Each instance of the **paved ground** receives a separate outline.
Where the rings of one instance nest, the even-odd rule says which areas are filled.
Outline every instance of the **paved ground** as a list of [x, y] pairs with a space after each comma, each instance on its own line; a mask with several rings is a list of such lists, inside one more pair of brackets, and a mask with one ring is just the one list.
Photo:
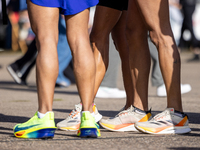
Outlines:
[[[191, 133], [184, 135], [150, 135], [141, 133], [127, 132], [110, 132], [101, 128], [102, 137], [95, 139], [83, 139], [76, 137], [76, 132], [66, 132], [57, 130], [54, 139], [48, 140], [26, 139], [19, 139], [14, 137], [12, 130], [15, 124], [23, 122], [32, 117], [37, 109], [37, 100], [35, 80], [35, 74], [33, 70], [28, 79], [28, 87], [16, 85], [11, 77], [6, 70], [6, 66], [20, 56], [22, 54], [16, 53], [0, 52], [0, 130], [0, 149], [40, 149], [44, 150], [57, 149], [107, 149], [111, 150], [118, 149], [170, 149], [181, 150], [190, 149], [195, 150], [200, 149], [200, 107], [199, 103], [200, 97], [200, 62], [196, 63], [187, 63], [186, 60], [192, 56], [191, 53], [185, 52], [181, 53], [182, 63], [182, 83], [189, 83], [193, 87], [191, 92], [183, 95], [183, 106], [189, 117], [190, 121]], [[75, 84], [65, 89], [55, 89], [55, 96], [53, 109], [55, 113], [55, 121], [56, 123], [65, 118], [79, 101], [77, 90]], [[110, 117], [116, 115], [118, 111], [122, 108], [125, 102], [125, 99], [96, 99], [96, 103], [101, 114], [105, 117]], [[152, 109], [154, 114], [165, 109], [166, 105], [166, 98], [161, 98], [156, 96], [156, 88], [152, 87], [150, 83], [149, 90], [149, 105]], [[119, 88], [123, 89], [123, 86], [121, 76], [119, 76], [118, 84]]]

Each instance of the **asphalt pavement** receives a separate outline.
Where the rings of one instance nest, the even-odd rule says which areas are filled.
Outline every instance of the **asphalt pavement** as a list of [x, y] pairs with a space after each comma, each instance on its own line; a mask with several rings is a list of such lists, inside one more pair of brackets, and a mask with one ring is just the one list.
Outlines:
[[[76, 132], [64, 131], [56, 130], [54, 138], [49, 140], [33, 139], [20, 139], [13, 136], [13, 128], [17, 123], [21, 123], [26, 121], [33, 116], [36, 111], [38, 106], [37, 101], [37, 91], [35, 81], [35, 67], [32, 71], [27, 81], [29, 86], [23, 86], [17, 85], [7, 71], [6, 66], [21, 56], [21, 53], [7, 52], [1, 52], [0, 53], [0, 128], [0, 150], [20, 149], [29, 150], [57, 150], [61, 149], [70, 150], [76, 150], [80, 149], [87, 150], [95, 150], [102, 149], [115, 150], [146, 149], [144, 150], [153, 149], [165, 149], [184, 150], [189, 149], [196, 150], [200, 150], [200, 62], [196, 62], [188, 63], [187, 60], [193, 56], [190, 52], [182, 52], [181, 55], [182, 64], [181, 77], [182, 83], [189, 83], [192, 87], [192, 92], [182, 95], [183, 107], [185, 112], [188, 114], [191, 128], [191, 133], [183, 135], [153, 135], [136, 132], [111, 132], [101, 128], [101, 137], [96, 139], [86, 138], [88, 139], [83, 139], [76, 136]], [[67, 116], [74, 107], [74, 105], [79, 103], [80, 99], [75, 85], [72, 85], [67, 88], [56, 88], [55, 91], [53, 110], [55, 114], [55, 121], [56, 123], [67, 117]], [[106, 118], [115, 116], [125, 103], [125, 99], [104, 99], [96, 98], [95, 102], [100, 113]], [[152, 87], [150, 82], [149, 87], [149, 108], [152, 108], [153, 114], [160, 112], [166, 108], [166, 97], [156, 97], [156, 88]], [[124, 89], [121, 74], [119, 71], [118, 86], [120, 89]]]

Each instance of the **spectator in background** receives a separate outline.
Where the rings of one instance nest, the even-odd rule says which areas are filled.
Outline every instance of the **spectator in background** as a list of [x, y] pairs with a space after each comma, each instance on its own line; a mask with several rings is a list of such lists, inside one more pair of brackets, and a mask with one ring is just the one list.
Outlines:
[[180, 4], [182, 5], [182, 10], [184, 18], [181, 31], [181, 37], [179, 45], [182, 47], [184, 46], [184, 41], [185, 43], [183, 36], [183, 34], [185, 30], [189, 30], [191, 35], [190, 46], [194, 54], [194, 57], [188, 61], [199, 61], [200, 47], [200, 43], [197, 39], [194, 33], [193, 27], [192, 16], [195, 10], [196, 4], [196, 0], [180, 0]]

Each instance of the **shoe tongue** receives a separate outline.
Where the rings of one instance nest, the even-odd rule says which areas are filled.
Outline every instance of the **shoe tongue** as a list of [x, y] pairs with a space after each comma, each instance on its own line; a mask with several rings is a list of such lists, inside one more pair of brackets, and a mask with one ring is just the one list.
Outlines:
[[133, 106], [132, 105], [126, 110], [129, 111], [129, 110], [132, 111], [133, 110]]
[[82, 105], [80, 104], [76, 105], [75, 106], [75, 112], [76, 110], [81, 111], [82, 109]]

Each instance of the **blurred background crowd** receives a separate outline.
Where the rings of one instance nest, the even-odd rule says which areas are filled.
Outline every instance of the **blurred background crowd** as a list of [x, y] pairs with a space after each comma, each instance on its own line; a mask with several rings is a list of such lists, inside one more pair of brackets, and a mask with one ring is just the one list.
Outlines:
[[[7, 25], [3, 25], [2, 20], [2, 7], [0, 2], [0, 51], [17, 51], [23, 53], [27, 60], [22, 60], [29, 64], [29, 65], [21, 76], [13, 77], [16, 83], [21, 84], [26, 84], [26, 78], [30, 70], [34, 64], [34, 61], [37, 54], [35, 45], [34, 40], [35, 36], [31, 29], [25, 0], [6, 0], [7, 6], [7, 11], [9, 20]], [[170, 20], [176, 43], [178, 46], [180, 51], [187, 51], [193, 53], [193, 57], [188, 60], [188, 63], [193, 61], [199, 62], [200, 60], [199, 56], [200, 54], [200, 0], [169, 0]], [[58, 79], [56, 83], [58, 87], [66, 87], [75, 82], [73, 75], [73, 65], [71, 60], [71, 56], [67, 57], [72, 54], [66, 53], [65, 58], [63, 52], [59, 55], [64, 57], [59, 59], [64, 59], [68, 61], [62, 62], [62, 60], [59, 60], [59, 65], [63, 68], [58, 68], [63, 72], [60, 74], [60, 79]], [[23, 72], [24, 66], [17, 66], [16, 67], [17, 62], [19, 65], [21, 60], [18, 60], [12, 64], [8, 64], [8, 70], [12, 75], [12, 71], [16, 72], [19, 67]], [[121, 98], [125, 97], [125, 92], [117, 89], [115, 84], [111, 86], [107, 85], [103, 86], [115, 90], [115, 93], [121, 93]], [[61, 28], [66, 26], [62, 24], [62, 17], [60, 17]], [[93, 16], [95, 8], [92, 8], [91, 14], [91, 18]], [[89, 29], [90, 30], [92, 23], [91, 19], [89, 24], [90, 24]], [[64, 76], [66, 80], [60, 80]], [[29, 49], [32, 53], [28, 53]], [[112, 81], [114, 76], [111, 76]], [[62, 50], [62, 43], [60, 48]], [[110, 46], [114, 48], [114, 46]], [[102, 93], [99, 94], [102, 95]]]

